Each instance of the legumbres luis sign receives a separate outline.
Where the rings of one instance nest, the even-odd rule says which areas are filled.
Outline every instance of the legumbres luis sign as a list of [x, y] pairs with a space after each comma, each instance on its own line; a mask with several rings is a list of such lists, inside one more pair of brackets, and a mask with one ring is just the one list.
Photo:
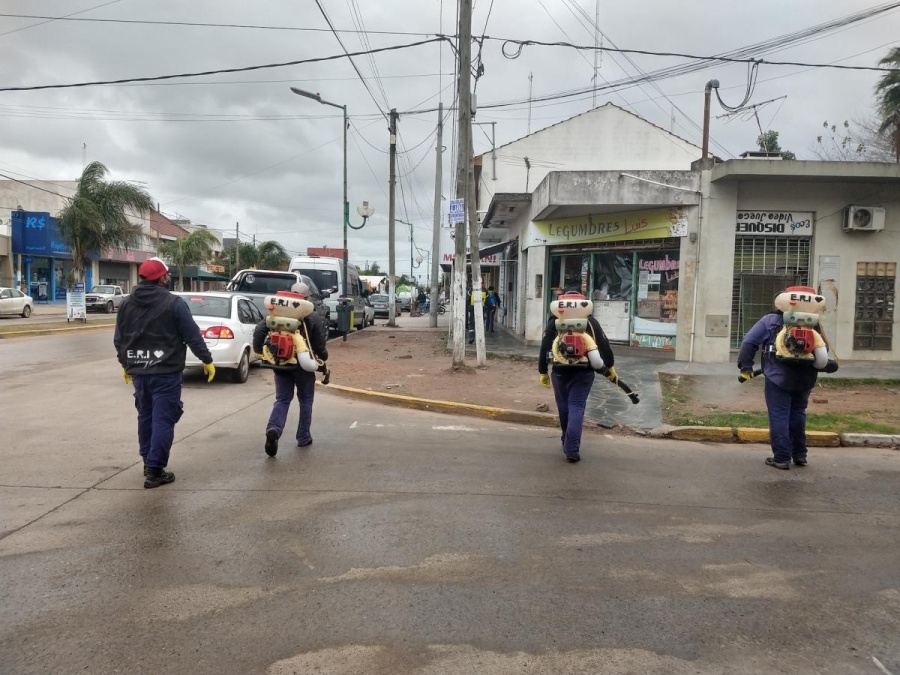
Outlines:
[[11, 216], [12, 253], [51, 257], [71, 257], [71, 248], [64, 243], [59, 235], [57, 224], [57, 220], [45, 212], [12, 211]]

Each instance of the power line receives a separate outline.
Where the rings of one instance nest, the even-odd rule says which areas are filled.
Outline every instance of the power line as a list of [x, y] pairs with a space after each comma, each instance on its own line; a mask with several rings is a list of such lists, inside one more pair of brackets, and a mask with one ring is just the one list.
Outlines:
[[401, 50], [447, 40], [446, 36], [442, 36], [416, 42], [373, 49], [365, 51], [349, 53], [345, 51], [341, 54], [284, 62], [215, 70], [146, 77], [125, 78], [114, 80], [81, 82], [77, 83], [46, 85], [39, 85], [12, 87], [0, 87], [0, 91], [27, 91], [71, 88], [104, 85], [120, 84], [134, 82], [145, 82], [204, 76], [228, 73], [243, 72], [331, 61], [350, 57], [352, 64], [352, 57], [367, 54]]
[[[362, 74], [334, 27], [329, 17], [320, 0], [314, 0], [325, 20], [360, 79], [360, 80], [381, 114], [387, 119], [387, 115], [382, 109], [380, 103], [373, 93], [366, 79]], [[372, 54], [373, 50], [367, 50], [360, 53], [363, 54]]]
[[[567, 42], [546, 42], [542, 41], [499, 38], [485, 36], [486, 40], [499, 41], [503, 43], [501, 50], [504, 56], [509, 59], [517, 59], [525, 46], [567, 47], [582, 51], [600, 51], [627, 54], [638, 54], [665, 57], [676, 57], [704, 61], [715, 61], [729, 63], [788, 66], [883, 72], [900, 72], [899, 68], [889, 68], [873, 66], [857, 66], [822, 63], [812, 63], [788, 61], [772, 61], [760, 58], [737, 58], [722, 56], [705, 56], [674, 52], [661, 52], [646, 50], [577, 45]], [[513, 52], [507, 52], [507, 45], [515, 45], [519, 48]]]
[[[40, 19], [47, 19], [43, 23], [54, 21], [143, 25], [219, 28], [304, 32], [333, 32], [353, 34], [362, 32], [375, 35], [406, 36], [413, 36], [426, 37], [436, 35], [432, 33], [402, 31], [358, 30], [265, 25], [247, 24], [227, 24], [204, 22], [196, 22], [120, 19], [104, 18], [70, 18], [75, 15], [105, 6], [101, 5], [65, 16], [51, 16], [23, 14], [0, 13], [0, 17], [13, 18]], [[23, 30], [40, 24], [34, 24], [15, 30]], [[121, 0], [114, 0], [106, 4], [112, 4]]]
[[0, 15], [21, 18], [47, 19], [37, 23], [0, 33], [0, 37], [14, 33], [19, 32], [55, 21], [64, 20], [79, 20], [77, 19], [70, 19], [70, 17], [114, 4], [122, 0], [111, 0], [111, 1], [66, 15], [62, 17], [32, 16], [26, 15]]

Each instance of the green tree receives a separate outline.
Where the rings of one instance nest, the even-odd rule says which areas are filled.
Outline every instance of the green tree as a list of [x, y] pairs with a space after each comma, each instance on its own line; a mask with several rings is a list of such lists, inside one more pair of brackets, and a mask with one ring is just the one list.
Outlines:
[[764, 152], [775, 153], [780, 153], [783, 159], [788, 160], [796, 160], [796, 155], [792, 152], [781, 148], [778, 139], [780, 133], [774, 130], [769, 130], [759, 135], [757, 139], [757, 143], [760, 150]]
[[380, 276], [382, 273], [380, 267], [378, 263], [374, 261], [369, 265], [369, 261], [366, 261], [365, 266], [359, 273], [366, 276]]
[[254, 244], [246, 242], [228, 248], [225, 252], [232, 275], [240, 269], [245, 269], [249, 268], [286, 271], [291, 258], [281, 243], [269, 240]]
[[91, 254], [98, 254], [108, 248], [134, 248], [140, 243], [143, 230], [141, 225], [130, 222], [126, 216], [126, 211], [142, 216], [153, 208], [153, 202], [146, 189], [129, 182], [104, 180], [109, 170], [101, 163], [95, 161], [85, 166], [74, 195], [57, 215], [60, 238], [72, 249], [73, 263], [73, 279], [78, 282], [84, 282], [84, 271]]
[[171, 241], [162, 242], [159, 247], [159, 253], [166, 260], [177, 266], [179, 274], [178, 281], [178, 290], [183, 292], [183, 276], [187, 267], [208, 263], [213, 254], [213, 246], [217, 243], [217, 239], [209, 230], [197, 229], [187, 236]]
[[[893, 145], [896, 155], [896, 161], [900, 162], [900, 70], [893, 70], [885, 73], [879, 78], [875, 91], [878, 102], [878, 111], [880, 118], [880, 125], [878, 130], [880, 134], [885, 134], [889, 129], [893, 129]], [[896, 69], [900, 68], [900, 47], [893, 47], [886, 56], [879, 61], [879, 65]]]

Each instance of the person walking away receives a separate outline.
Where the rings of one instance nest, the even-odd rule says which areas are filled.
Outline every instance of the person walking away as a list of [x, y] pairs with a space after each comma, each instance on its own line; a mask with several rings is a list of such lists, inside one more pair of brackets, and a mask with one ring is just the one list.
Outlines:
[[[739, 381], [744, 382], [754, 377], [754, 359], [757, 351], [761, 350], [760, 362], [765, 379], [764, 392], [769, 420], [770, 442], [773, 456], [765, 459], [765, 465], [788, 471], [792, 463], [799, 467], [807, 466], [806, 413], [810, 394], [817, 381], [818, 371], [829, 373], [837, 371], [837, 363], [828, 357], [827, 346], [821, 334], [819, 319], [825, 308], [825, 300], [810, 287], [789, 287], [774, 299], [776, 309], [762, 317], [745, 335], [738, 355]], [[797, 326], [810, 326], [798, 332]]]
[[500, 305], [500, 298], [493, 286], [490, 286], [486, 297], [486, 331], [493, 333], [496, 315], [499, 311]]
[[144, 262], [139, 269], [140, 282], [130, 295], [123, 300], [117, 315], [114, 336], [114, 344], [125, 382], [133, 385], [135, 402], [138, 415], [138, 433], [139, 451], [144, 463], [144, 487], [150, 489], [173, 482], [176, 475], [166, 470], [174, 437], [174, 428], [184, 412], [181, 396], [187, 346], [201, 362], [209, 383], [216, 375], [212, 356], [185, 301], [169, 292], [170, 275], [164, 261], [154, 257]]
[[[589, 349], [593, 344], [602, 362], [598, 371], [615, 383], [617, 376], [614, 366], [614, 355], [608, 340], [600, 325], [592, 315], [592, 303], [578, 292], [566, 292], [551, 302], [551, 313], [547, 321], [539, 353], [538, 367], [541, 384], [548, 388], [552, 386], [557, 406], [564, 454], [570, 463], [580, 462], [580, 448], [586, 402], [595, 378], [594, 358], [588, 358], [587, 354], [579, 358], [567, 358], [560, 348], [559, 338], [561, 334], [557, 327], [557, 313], [560, 307], [565, 310], [567, 316], [574, 316], [578, 313], [583, 314], [588, 323], [584, 332], [591, 339], [586, 342]], [[548, 364], [553, 363], [552, 373], [548, 375]]]
[[420, 314], [425, 311], [428, 300], [428, 296], [424, 293], [424, 289], [420, 289], [416, 299], [417, 299], [417, 309]]
[[[312, 444], [311, 425], [316, 377], [314, 372], [304, 371], [299, 365], [295, 368], [274, 370], [276, 398], [265, 431], [265, 453], [272, 458], [277, 454], [279, 440], [283, 432], [290, 407], [295, 391], [299, 404], [299, 419], [296, 437], [297, 447], [303, 447]], [[319, 314], [314, 312], [302, 319], [301, 330], [315, 358], [323, 362], [328, 360], [327, 339], [327, 329]], [[253, 349], [258, 354], [262, 354], [263, 346], [270, 331], [264, 319], [256, 326], [253, 336]], [[307, 298], [309, 293], [309, 287], [303, 282], [294, 285], [291, 290]]]

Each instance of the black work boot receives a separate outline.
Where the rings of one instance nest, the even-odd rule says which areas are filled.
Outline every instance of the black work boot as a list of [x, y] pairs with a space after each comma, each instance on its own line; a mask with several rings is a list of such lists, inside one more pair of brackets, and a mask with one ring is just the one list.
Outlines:
[[144, 488], [150, 489], [174, 482], [175, 478], [174, 473], [165, 470], [161, 468], [153, 468], [147, 467], [145, 475]]
[[767, 457], [765, 460], [765, 464], [774, 468], [782, 470], [790, 470], [790, 462], [777, 462], [774, 457]]
[[280, 434], [277, 429], [271, 428], [266, 431], [266, 440], [264, 448], [266, 453], [269, 457], [273, 457], [277, 454], [278, 448], [278, 441]]

